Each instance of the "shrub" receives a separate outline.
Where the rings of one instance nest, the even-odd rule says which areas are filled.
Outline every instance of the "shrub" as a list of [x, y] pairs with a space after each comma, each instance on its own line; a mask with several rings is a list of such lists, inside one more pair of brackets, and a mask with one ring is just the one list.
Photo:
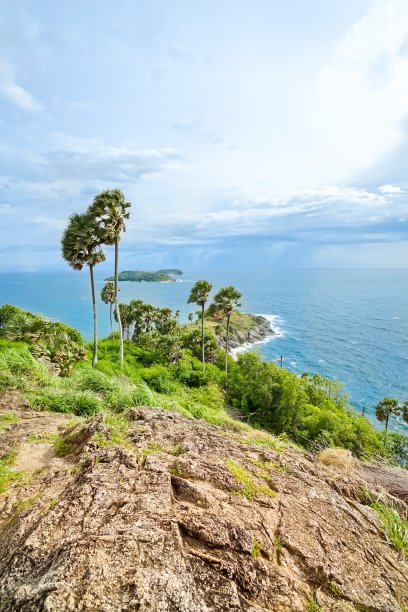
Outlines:
[[72, 413], [82, 416], [88, 416], [99, 412], [103, 406], [103, 402], [101, 398], [91, 391], [80, 391], [65, 389], [49, 388], [27, 394], [28, 401], [32, 408], [39, 410], [44, 410], [67, 413]]

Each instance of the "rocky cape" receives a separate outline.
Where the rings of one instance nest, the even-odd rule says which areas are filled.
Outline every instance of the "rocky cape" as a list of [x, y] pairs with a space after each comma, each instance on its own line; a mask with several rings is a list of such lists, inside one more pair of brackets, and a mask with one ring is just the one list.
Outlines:
[[[248, 314], [244, 317], [247, 317], [248, 324], [241, 329], [232, 327], [229, 337], [229, 345], [231, 349], [235, 349], [262, 342], [276, 335], [275, 331], [272, 327], [270, 321], [261, 315]], [[225, 349], [226, 341], [226, 335], [217, 335], [217, 341], [221, 348]]]
[[[13, 484], [0, 498], [0, 610], [5, 611], [175, 611], [179, 612], [242, 611], [253, 612], [342, 611], [399, 612], [408, 606], [407, 563], [385, 540], [378, 514], [363, 501], [362, 486], [395, 501], [406, 512], [406, 471], [381, 467], [390, 477], [388, 481], [357, 462], [349, 474], [341, 467], [321, 465], [315, 456], [285, 444], [263, 432], [226, 430], [154, 408], [133, 408], [126, 414], [130, 423], [126, 446], [100, 445], [101, 438], [109, 441], [111, 434], [102, 414], [74, 426], [68, 422], [68, 416], [27, 410], [10, 393], [2, 399], [3, 409], [19, 410], [20, 422], [7, 425], [0, 436], [0, 454], [11, 448], [18, 449], [15, 466], [29, 474], [25, 480]], [[60, 428], [65, 431], [61, 436], [69, 452], [57, 458], [49, 436]], [[399, 499], [391, 484], [397, 479], [404, 484]], [[35, 433], [38, 443], [29, 442]]]

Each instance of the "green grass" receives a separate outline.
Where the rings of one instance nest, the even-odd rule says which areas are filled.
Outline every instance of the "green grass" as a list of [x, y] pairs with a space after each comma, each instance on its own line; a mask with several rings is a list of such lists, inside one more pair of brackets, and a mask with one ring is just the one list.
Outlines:
[[254, 537], [251, 550], [251, 555], [253, 558], [257, 558], [260, 554], [262, 549], [262, 545], [261, 541]]
[[91, 391], [77, 391], [74, 389], [53, 388], [51, 387], [27, 393], [27, 398], [31, 407], [36, 410], [60, 412], [65, 413], [71, 413], [82, 416], [89, 416], [95, 414], [101, 410], [103, 406], [103, 402], [101, 397]]
[[155, 442], [151, 441], [152, 442], [149, 442], [147, 447], [141, 449], [141, 454], [145, 456], [156, 453], [157, 452], [166, 452], [166, 449]]
[[259, 493], [273, 498], [276, 494], [266, 484], [259, 484], [255, 482], [251, 474], [238, 463], [230, 459], [226, 459], [225, 463], [228, 469], [240, 486], [235, 489], [236, 493], [240, 494], [252, 501]]
[[34, 496], [26, 500], [21, 500], [17, 501], [12, 504], [12, 508], [15, 513], [19, 514], [23, 512], [32, 505], [33, 505], [38, 498], [38, 496]]
[[387, 543], [398, 551], [406, 558], [408, 558], [408, 517], [400, 516], [397, 510], [392, 504], [388, 504], [384, 502], [378, 497], [376, 498], [366, 487], [361, 487], [364, 501], [377, 512], [381, 520], [383, 533]]
[[9, 411], [11, 412], [0, 413], [0, 425], [4, 423], [4, 424], [11, 423], [15, 423], [19, 421], [20, 420], [20, 416], [14, 412]]
[[318, 604], [314, 596], [312, 596], [308, 599], [307, 606], [307, 612], [322, 612], [321, 608]]
[[286, 473], [288, 470], [287, 466], [282, 466], [279, 464], [271, 460], [263, 461], [257, 460], [251, 457], [248, 457], [248, 460], [261, 469], [267, 472], [274, 470], [279, 472]]
[[24, 473], [15, 471], [11, 469], [11, 467], [17, 455], [16, 451], [11, 450], [0, 459], [0, 494], [4, 492], [12, 482], [16, 481], [23, 477]]
[[408, 559], [408, 519], [401, 516], [399, 514], [395, 508], [382, 502], [375, 502], [369, 505], [376, 510], [381, 520], [383, 531], [386, 541], [406, 558]]
[[129, 421], [124, 417], [114, 414], [107, 413], [104, 418], [104, 422], [108, 427], [110, 435], [106, 436], [101, 432], [94, 434], [93, 438], [96, 442], [99, 448], [103, 448], [112, 445], [117, 445], [128, 448], [132, 447], [127, 437], [128, 432], [130, 425]]

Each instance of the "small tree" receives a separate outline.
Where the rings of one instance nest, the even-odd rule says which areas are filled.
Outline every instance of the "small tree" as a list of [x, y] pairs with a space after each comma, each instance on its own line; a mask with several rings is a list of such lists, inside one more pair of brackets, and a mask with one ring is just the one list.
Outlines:
[[401, 408], [401, 412], [403, 419], [407, 424], [408, 422], [408, 400], [405, 400], [402, 405]]
[[115, 248], [115, 271], [114, 278], [115, 300], [115, 307], [116, 315], [119, 327], [120, 347], [120, 366], [123, 367], [123, 332], [121, 323], [118, 299], [118, 278], [119, 270], [118, 266], [119, 250], [119, 242], [122, 234], [126, 229], [125, 221], [130, 218], [128, 210], [131, 205], [125, 201], [123, 193], [118, 189], [114, 189], [105, 191], [96, 196], [93, 202], [87, 212], [94, 218], [98, 228], [98, 234], [100, 242], [107, 245], [113, 245]]
[[221, 289], [214, 297], [214, 309], [227, 319], [226, 332], [226, 351], [225, 368], [226, 380], [227, 382], [228, 370], [229, 344], [229, 338], [230, 318], [233, 310], [241, 305], [239, 301], [242, 295], [233, 286], [228, 286]]
[[99, 263], [105, 260], [105, 256], [101, 248], [101, 244], [94, 218], [89, 214], [73, 214], [70, 218], [69, 223], [63, 234], [62, 241], [62, 253], [63, 257], [72, 268], [76, 270], [81, 270], [85, 264], [89, 266], [91, 283], [94, 325], [94, 342], [92, 366], [95, 367], [97, 360], [97, 353], [98, 349], [97, 338], [97, 317], [96, 298], [94, 276], [94, 266]]
[[188, 299], [188, 303], [193, 303], [198, 304], [201, 308], [201, 342], [203, 370], [205, 370], [205, 354], [204, 331], [204, 321], [205, 305], [207, 301], [212, 288], [212, 284], [205, 280], [198, 280], [195, 284], [191, 291], [190, 295]]
[[193, 323], [194, 317], [193, 313], [189, 313], [188, 315], [188, 319], [190, 323]]
[[112, 315], [112, 306], [115, 302], [115, 287], [114, 282], [108, 281], [102, 289], [101, 294], [101, 298], [104, 303], [109, 305], [110, 324], [111, 330], [111, 335], [113, 334]]
[[384, 444], [385, 444], [388, 428], [389, 417], [392, 415], [396, 415], [400, 413], [400, 408], [398, 400], [390, 397], [386, 397], [377, 403], [375, 410], [376, 417], [379, 421], [384, 422], [385, 420], [385, 431]]

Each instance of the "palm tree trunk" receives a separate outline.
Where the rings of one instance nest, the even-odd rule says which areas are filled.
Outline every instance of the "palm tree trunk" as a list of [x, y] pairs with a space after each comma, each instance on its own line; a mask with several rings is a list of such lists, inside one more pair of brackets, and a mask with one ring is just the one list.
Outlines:
[[123, 367], [123, 332], [120, 313], [118, 298], [118, 241], [116, 238], [115, 243], [115, 305], [117, 320], [119, 328], [120, 353], [120, 367]]
[[96, 296], [95, 292], [94, 271], [94, 266], [89, 264], [90, 275], [91, 281], [92, 297], [93, 311], [94, 333], [94, 341], [93, 352], [92, 367], [95, 368], [97, 361], [98, 346], [97, 333], [97, 319]]
[[204, 339], [204, 308], [205, 306], [203, 302], [202, 307], [201, 326], [201, 335], [202, 351], [202, 355], [203, 371], [205, 371], [205, 358]]
[[230, 320], [230, 316], [228, 313], [227, 320], [226, 339], [226, 354], [225, 367], [226, 381], [226, 385], [227, 387], [228, 367], [229, 345], [229, 332]]
[[113, 332], [112, 315], [112, 302], [110, 302], [110, 322], [111, 332], [111, 336], [113, 336]]

